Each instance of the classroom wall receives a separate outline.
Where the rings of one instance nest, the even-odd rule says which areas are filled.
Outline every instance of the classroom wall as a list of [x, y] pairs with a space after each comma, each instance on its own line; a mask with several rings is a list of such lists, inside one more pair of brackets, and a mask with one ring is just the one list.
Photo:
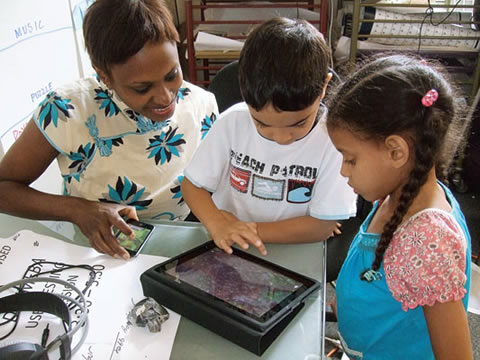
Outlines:
[[[0, 157], [18, 139], [34, 110], [48, 92], [62, 84], [93, 72], [84, 49], [81, 27], [84, 11], [93, 0], [2, 0], [0, 6], [0, 60], [1, 78], [0, 97], [2, 104], [2, 117], [0, 121]], [[53, 166], [37, 184], [55, 192], [59, 191], [60, 178], [58, 169]]]
[[171, 12], [173, 16], [174, 20], [178, 27], [179, 26], [185, 23], [185, 11], [184, 0], [165, 0], [170, 9]]

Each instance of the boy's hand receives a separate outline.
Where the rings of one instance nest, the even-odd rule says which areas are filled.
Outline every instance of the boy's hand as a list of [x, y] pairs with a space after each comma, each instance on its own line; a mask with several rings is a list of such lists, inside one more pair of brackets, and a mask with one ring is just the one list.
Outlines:
[[217, 224], [211, 232], [212, 237], [216, 245], [230, 255], [233, 251], [231, 247], [235, 242], [244, 250], [248, 249], [249, 244], [255, 245], [262, 255], [266, 255], [267, 253], [266, 249], [257, 232], [257, 224], [253, 222], [246, 222], [240, 221], [232, 214], [225, 211], [220, 211], [224, 217], [224, 221]]
[[330, 236], [331, 237], [335, 237], [333, 236], [338, 235], [342, 234], [341, 229], [341, 223], [339, 223], [337, 222], [334, 230]]

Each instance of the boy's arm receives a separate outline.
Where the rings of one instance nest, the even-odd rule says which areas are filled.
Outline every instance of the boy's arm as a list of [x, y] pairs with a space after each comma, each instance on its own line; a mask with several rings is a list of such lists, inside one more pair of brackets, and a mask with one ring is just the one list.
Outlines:
[[228, 213], [224, 213], [219, 210], [214, 203], [209, 192], [192, 184], [186, 177], [184, 177], [181, 186], [182, 195], [191, 210], [207, 229], [217, 246], [230, 254], [232, 253], [231, 246], [235, 243], [245, 249], [249, 248], [249, 243], [257, 247], [261, 254], [266, 255], [266, 250], [264, 245], [257, 233], [256, 224], [252, 222], [246, 222], [240, 221], [232, 216], [227, 216]]
[[274, 222], [263, 222], [257, 223], [257, 232], [261, 239], [266, 243], [305, 243], [322, 241], [327, 239], [336, 233], [339, 233], [339, 224], [334, 220], [320, 220], [310, 216], [302, 216]]

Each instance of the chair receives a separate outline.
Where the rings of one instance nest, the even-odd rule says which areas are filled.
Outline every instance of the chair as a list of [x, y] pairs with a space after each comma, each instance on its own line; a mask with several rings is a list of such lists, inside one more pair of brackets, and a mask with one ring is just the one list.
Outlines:
[[[243, 101], [238, 81], [238, 60], [235, 60], [225, 65], [218, 71], [209, 84], [207, 89], [215, 95], [218, 103], [220, 113], [227, 109], [229, 107], [239, 102]], [[329, 70], [333, 73], [333, 77], [329, 84], [329, 88], [336, 86], [341, 82], [339, 75], [332, 69]]]
[[347, 254], [352, 241], [366, 217], [372, 208], [372, 204], [364, 199], [360, 196], [357, 197], [357, 212], [356, 216], [347, 220], [341, 221], [342, 226], [341, 228], [342, 234], [332, 237], [327, 240], [327, 266], [326, 281], [331, 284], [336, 280]]
[[229, 107], [243, 100], [240, 90], [238, 79], [238, 60], [235, 60], [221, 68], [217, 73], [208, 86], [208, 90], [214, 94], [216, 98], [220, 113], [227, 109]]
[[[372, 203], [368, 202], [360, 196], [357, 197], [357, 211], [356, 216], [347, 220], [341, 221], [342, 226], [341, 228], [342, 234], [329, 238], [326, 242], [326, 283], [335, 288], [335, 282], [338, 276], [351, 244], [361, 225], [372, 208]], [[326, 322], [337, 322], [336, 314], [334, 313], [330, 304], [327, 303], [325, 317]]]

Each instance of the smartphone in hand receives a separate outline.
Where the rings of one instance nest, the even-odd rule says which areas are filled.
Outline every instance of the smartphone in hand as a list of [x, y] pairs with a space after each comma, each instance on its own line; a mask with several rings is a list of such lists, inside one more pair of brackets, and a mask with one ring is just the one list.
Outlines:
[[117, 230], [116, 236], [121, 246], [127, 250], [131, 257], [135, 257], [141, 250], [146, 243], [154, 229], [153, 225], [137, 221], [132, 219], [128, 219], [127, 224], [131, 227], [135, 234], [135, 238], [131, 238], [119, 230]]

